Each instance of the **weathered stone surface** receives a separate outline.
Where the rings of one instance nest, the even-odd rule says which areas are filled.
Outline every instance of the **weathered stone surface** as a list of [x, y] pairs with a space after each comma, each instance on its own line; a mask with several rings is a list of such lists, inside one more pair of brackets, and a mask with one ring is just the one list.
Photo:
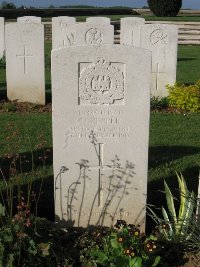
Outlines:
[[18, 23], [41, 23], [41, 17], [31, 16], [24, 16], [22, 17], [18, 17], [17, 20]]
[[77, 23], [76, 25], [72, 27], [72, 30], [74, 34], [74, 44], [77, 45], [84, 45], [109, 44], [113, 44], [114, 42], [114, 27], [113, 25], [109, 25], [103, 24], [101, 23], [97, 25], [96, 23]]
[[123, 45], [131, 45], [135, 46], [140, 47], [140, 26], [145, 24], [145, 19], [141, 18], [133, 17], [128, 17], [126, 18], [122, 18], [121, 21], [120, 42]]
[[87, 23], [101, 25], [110, 25], [110, 18], [104, 17], [88, 17], [86, 20]]
[[110, 25], [109, 20], [102, 18], [91, 19], [90, 23], [86, 22], [78, 23], [77, 24], [75, 18], [69, 17], [59, 17], [52, 19], [52, 31], [53, 45], [53, 49], [72, 46], [73, 45], [84, 45], [109, 44], [113, 44], [114, 40], [114, 26]]
[[5, 50], [5, 42], [4, 29], [5, 25], [4, 27], [4, 18], [2, 17], [0, 17], [0, 58], [2, 58], [4, 54]]
[[73, 46], [66, 48], [52, 51], [52, 83], [53, 129], [55, 200], [56, 221], [64, 221], [69, 224], [78, 226], [97, 225], [113, 225], [117, 219], [124, 219], [130, 223], [140, 223], [144, 228], [145, 220], [145, 211], [147, 188], [148, 141], [149, 131], [149, 126], [151, 59], [150, 52], [143, 49], [129, 46], [111, 45], [97, 45], [93, 46]]
[[6, 25], [6, 59], [7, 67], [6, 65], [7, 85], [7, 93], [8, 99], [13, 100], [17, 100], [20, 102], [28, 102], [41, 104], [45, 104], [45, 84], [44, 61], [44, 25], [37, 23], [12, 23]]
[[178, 28], [174, 25], [152, 24], [154, 25], [147, 25], [141, 26], [141, 47], [150, 50], [152, 53], [152, 69], [151, 90], [151, 94], [154, 96], [164, 97], [168, 95], [166, 88], [167, 84], [173, 85], [176, 81], [177, 54], [178, 34]]
[[52, 18], [52, 45], [53, 49], [71, 46], [72, 45], [74, 44], [74, 35], [71, 29], [71, 26], [76, 24], [76, 19], [72, 17], [62, 16], [59, 17], [56, 17]]

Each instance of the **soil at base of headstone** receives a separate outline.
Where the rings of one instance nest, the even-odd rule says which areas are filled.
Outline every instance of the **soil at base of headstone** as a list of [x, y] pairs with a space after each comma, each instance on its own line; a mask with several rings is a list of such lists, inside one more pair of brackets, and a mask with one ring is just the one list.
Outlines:
[[[0, 113], [8, 113], [6, 112], [15, 113], [45, 113], [52, 112], [52, 103], [47, 103], [46, 105], [42, 105], [24, 102], [24, 103], [16, 101], [2, 100], [0, 100]], [[151, 111], [154, 113], [172, 113], [183, 114], [185, 115], [191, 113], [189, 112], [169, 107], [164, 107], [166, 108], [160, 108], [152, 109]]]
[[52, 111], [52, 104], [50, 103], [48, 103], [45, 105], [34, 104], [25, 102], [24, 103], [15, 101], [1, 100], [0, 103], [0, 113], [38, 113], [47, 113]]

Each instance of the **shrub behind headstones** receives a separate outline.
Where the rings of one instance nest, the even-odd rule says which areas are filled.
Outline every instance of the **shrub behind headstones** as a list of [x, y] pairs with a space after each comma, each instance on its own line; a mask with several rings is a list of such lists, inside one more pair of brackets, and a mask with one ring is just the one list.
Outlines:
[[162, 17], [163, 16], [176, 16], [178, 13], [182, 5], [182, 0], [149, 0], [147, 1], [150, 9], [153, 13], [154, 15]]

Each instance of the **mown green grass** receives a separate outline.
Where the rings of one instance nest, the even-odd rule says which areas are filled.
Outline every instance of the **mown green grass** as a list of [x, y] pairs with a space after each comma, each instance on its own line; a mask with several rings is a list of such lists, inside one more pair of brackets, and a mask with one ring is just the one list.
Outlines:
[[[103, 17], [107, 17], [111, 19], [111, 21], [117, 21], [121, 19], [121, 18], [128, 17], [136, 17], [140, 18], [141, 17], [146, 19], [144, 20], [151, 21], [169, 21], [186, 22], [200, 22], [200, 16], [179, 16], [181, 15], [174, 17], [157, 17], [153, 15], [145, 15], [147, 16], [141, 15], [143, 16], [137, 15], [106, 15]], [[76, 19], [79, 22], [84, 22], [88, 16], [77, 16]], [[43, 18], [42, 21], [45, 22], [51, 22], [51, 19], [53, 18]], [[14, 20], [8, 20], [11, 21], [16, 21]]]
[[[157, 191], [163, 189], [163, 180], [166, 179], [170, 185], [177, 185], [175, 171], [181, 171], [185, 176], [190, 188], [196, 189], [197, 185], [197, 179], [200, 167], [200, 140], [199, 136], [200, 128], [200, 114], [162, 114], [160, 113], [156, 114], [152, 113], [150, 125], [149, 166], [148, 181], [148, 201], [156, 205], [158, 198], [161, 202], [164, 196]], [[30, 154], [31, 150], [37, 158], [40, 152], [37, 147], [39, 141], [39, 137], [42, 133], [47, 142], [44, 147], [52, 149], [52, 135], [51, 114], [6, 114], [0, 114], [0, 167], [8, 166], [9, 162], [5, 155], [10, 151], [15, 150], [15, 140], [10, 139], [9, 136], [12, 136], [12, 130], [7, 130], [7, 126], [10, 122], [19, 132], [16, 142], [19, 146], [17, 152], [21, 154]], [[178, 51], [177, 81], [184, 83], [195, 83], [200, 77], [200, 46], [179, 46]], [[45, 44], [46, 78], [46, 92], [50, 95], [51, 82], [50, 75], [50, 59], [51, 43]], [[53, 198], [53, 180], [52, 157], [46, 167], [45, 174], [48, 191], [48, 197]], [[0, 70], [0, 94], [1, 100], [5, 92], [5, 70]], [[35, 178], [41, 177], [42, 164], [36, 159], [35, 167], [38, 173]], [[51, 185], [49, 189], [49, 181]]]
[[150, 140], [149, 163], [149, 181], [152, 181], [162, 179], [166, 179], [174, 175], [176, 170], [178, 172], [189, 173], [191, 170], [193, 175], [192, 175], [191, 179], [197, 178], [197, 173], [195, 173], [196, 168], [198, 169], [200, 165], [200, 137], [199, 139], [200, 125], [199, 121], [200, 119], [200, 114], [168, 114], [158, 113], [156, 114], [151, 114], [150, 133]]
[[177, 70], [177, 82], [179, 82], [189, 84], [193, 84], [200, 79], [200, 71], [199, 73], [200, 65], [200, 46], [193, 46], [191, 45], [187, 46], [183, 45], [179, 45], [178, 47], [178, 51]]
[[40, 137], [41, 135], [45, 136], [47, 148], [52, 146], [51, 122], [51, 115], [47, 113], [19, 114], [5, 113], [0, 115], [0, 157], [3, 157], [7, 152], [10, 146], [14, 149], [14, 145], [12, 136], [14, 131], [20, 131], [16, 138], [16, 143], [19, 143], [20, 145], [18, 152], [23, 153], [21, 152], [26, 152], [37, 149], [35, 148], [40, 142]]
[[[169, 184], [177, 186], [177, 183], [175, 171], [182, 172], [186, 178], [190, 189], [197, 190], [197, 180], [200, 167], [200, 140], [199, 136], [200, 128], [200, 114], [173, 114], [151, 113], [150, 128], [149, 155], [148, 191], [149, 198], [149, 202], [155, 203], [160, 193], [156, 190], [161, 190], [163, 187], [163, 179], [167, 180]], [[41, 141], [41, 134], [45, 137], [46, 141], [45, 147], [52, 150], [52, 133], [51, 114], [10, 114], [0, 114], [0, 163], [2, 168], [7, 161], [6, 155], [11, 149], [14, 153], [16, 143], [20, 145], [17, 151], [21, 155], [30, 153], [31, 150], [36, 158], [39, 152], [38, 145]], [[48, 160], [46, 168], [46, 175], [51, 183], [53, 178], [52, 163], [52, 158]], [[20, 131], [16, 138], [9, 139], [8, 137], [12, 135], [13, 131], [7, 130], [8, 123], [14, 125], [14, 131]], [[42, 167], [39, 161], [36, 159], [35, 167], [39, 174]], [[52, 192], [52, 198], [53, 196], [53, 188], [51, 188]]]
[[144, 20], [151, 21], [167, 21], [184, 22], [200, 22], [200, 16], [179, 16], [181, 15], [174, 17], [164, 17], [148, 16], [142, 16], [146, 19]]

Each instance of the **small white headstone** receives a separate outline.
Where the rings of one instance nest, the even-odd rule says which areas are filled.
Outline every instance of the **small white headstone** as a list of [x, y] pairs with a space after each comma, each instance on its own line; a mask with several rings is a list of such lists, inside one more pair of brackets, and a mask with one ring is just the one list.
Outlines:
[[164, 97], [168, 95], [166, 88], [167, 84], [173, 85], [176, 81], [177, 54], [178, 34], [178, 28], [174, 25], [153, 24], [141, 26], [141, 47], [150, 50], [152, 53], [152, 73], [151, 90], [151, 94], [154, 96]]
[[4, 56], [5, 48], [5, 37], [4, 35], [5, 33], [4, 28], [5, 30], [4, 19], [3, 17], [0, 17], [0, 59]]
[[28, 102], [41, 104], [45, 104], [45, 89], [44, 46], [44, 25], [37, 23], [12, 23], [6, 25], [6, 61], [7, 89], [7, 93], [8, 99], [13, 100], [17, 100], [20, 102]]
[[128, 17], [126, 18], [122, 18], [121, 21], [120, 40], [121, 39], [120, 43], [123, 45], [131, 45], [135, 46], [140, 47], [140, 26], [145, 24], [145, 19], [141, 18], [133, 17]]
[[91, 24], [104, 25], [110, 25], [110, 18], [102, 17], [90, 17], [86, 19], [86, 22]]
[[41, 23], [41, 17], [31, 16], [24, 16], [22, 17], [18, 17], [17, 20], [18, 23]]
[[78, 226], [97, 225], [111, 226], [119, 219], [123, 219], [130, 223], [140, 223], [144, 228], [145, 220], [145, 212], [147, 189], [148, 143], [149, 125], [151, 58], [150, 52], [146, 50], [129, 46], [111, 45], [73, 46], [66, 48], [52, 51], [52, 89], [53, 123], [54, 168], [55, 186], [55, 204], [56, 220], [65, 221], [70, 224]]
[[75, 25], [76, 21], [76, 19], [72, 17], [62, 16], [58, 17], [56, 17], [52, 18], [52, 45], [53, 49], [66, 47], [74, 44], [74, 35], [72, 31], [71, 30], [71, 26]]

